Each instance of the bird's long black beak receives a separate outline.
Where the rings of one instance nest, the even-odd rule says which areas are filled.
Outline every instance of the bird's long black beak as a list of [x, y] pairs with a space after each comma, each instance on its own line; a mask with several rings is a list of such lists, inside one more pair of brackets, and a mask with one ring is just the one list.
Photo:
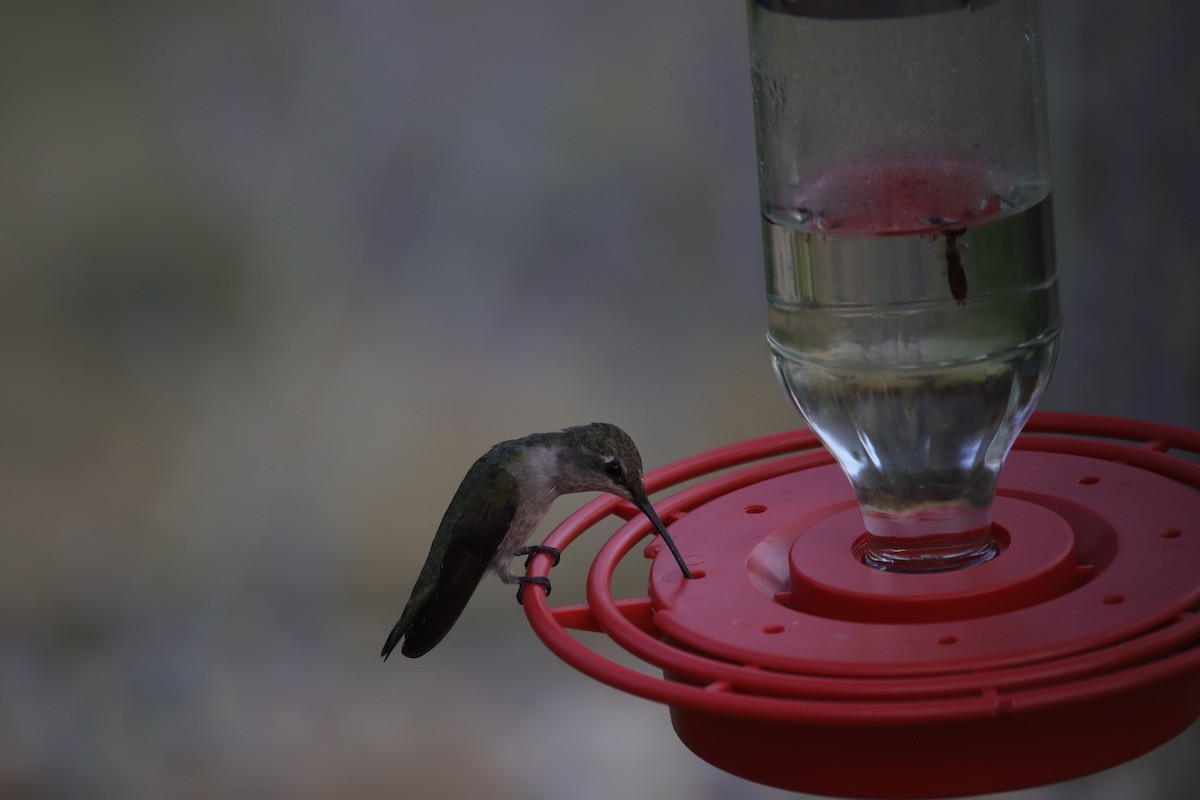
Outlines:
[[685, 579], [691, 579], [692, 575], [666, 528], [658, 516], [648, 498], [644, 495], [634, 495], [633, 500], [634, 505], [648, 517], [669, 548], [680, 568]]

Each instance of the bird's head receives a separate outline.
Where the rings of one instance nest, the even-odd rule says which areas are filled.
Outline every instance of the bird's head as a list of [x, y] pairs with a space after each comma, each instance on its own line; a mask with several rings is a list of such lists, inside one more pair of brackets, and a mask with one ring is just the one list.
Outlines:
[[560, 492], [599, 491], [611, 493], [640, 506], [646, 495], [643, 479], [643, 469], [640, 454], [632, 439], [620, 428], [609, 423], [593, 423], [562, 430], [562, 446], [559, 452], [558, 476]]
[[630, 502], [646, 515], [672, 551], [685, 578], [691, 578], [691, 574], [670, 536], [654, 509], [644, 487], [643, 468], [640, 453], [631, 438], [620, 428], [609, 423], [592, 423], [562, 431], [562, 446], [559, 452], [558, 480], [560, 492], [602, 491], [610, 493]]

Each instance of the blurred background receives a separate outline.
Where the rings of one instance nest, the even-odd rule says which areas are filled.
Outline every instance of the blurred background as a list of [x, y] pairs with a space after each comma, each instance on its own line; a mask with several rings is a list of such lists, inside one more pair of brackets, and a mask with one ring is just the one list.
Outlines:
[[[730, 442], [800, 425], [769, 370], [744, 7], [728, 0], [418, 3], [253, 1], [201, 3], [6, 2], [0, 17], [0, 797], [767, 798], [791, 796], [726, 775], [693, 757], [674, 737], [665, 709], [601, 688], [541, 648], [506, 587], [489, 580], [445, 643], [420, 661], [377, 658], [455, 486], [476, 456], [501, 439], [603, 418], [628, 429], [650, 468]], [[1045, 10], [1060, 269], [1066, 328], [1063, 351], [1042, 408], [1112, 414], [1200, 428], [1200, 292], [1196, 232], [1200, 200], [1200, 5], [1166, 1], [1054, 0]], [[1155, 752], [1097, 776], [1012, 795], [1025, 798], [1195, 798], [1200, 726]], [[555, 603], [577, 602], [594, 541], [577, 543], [555, 571]], [[558, 503], [540, 537], [588, 496]]]

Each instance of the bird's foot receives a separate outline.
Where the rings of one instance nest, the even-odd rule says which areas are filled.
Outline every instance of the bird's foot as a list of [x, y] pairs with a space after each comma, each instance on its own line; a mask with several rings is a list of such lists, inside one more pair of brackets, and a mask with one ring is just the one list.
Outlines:
[[522, 576], [517, 579], [519, 585], [516, 597], [519, 604], [523, 605], [523, 592], [527, 584], [534, 584], [543, 588], [547, 597], [550, 595], [551, 589], [550, 580], [546, 577], [532, 577]]
[[534, 555], [541, 554], [547, 554], [553, 557], [552, 567], [556, 566], [560, 563], [561, 553], [557, 548], [543, 545], [529, 545], [517, 549], [514, 553], [515, 556], [523, 555], [527, 556], [525, 563], [527, 569]]

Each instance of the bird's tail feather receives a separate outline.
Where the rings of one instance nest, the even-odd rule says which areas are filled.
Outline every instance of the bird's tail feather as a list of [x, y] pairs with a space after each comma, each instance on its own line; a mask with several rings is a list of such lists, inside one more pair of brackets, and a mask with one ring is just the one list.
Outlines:
[[393, 627], [387, 638], [381, 652], [382, 658], [386, 661], [395, 647], [411, 625], [411, 620], [402, 617]]

